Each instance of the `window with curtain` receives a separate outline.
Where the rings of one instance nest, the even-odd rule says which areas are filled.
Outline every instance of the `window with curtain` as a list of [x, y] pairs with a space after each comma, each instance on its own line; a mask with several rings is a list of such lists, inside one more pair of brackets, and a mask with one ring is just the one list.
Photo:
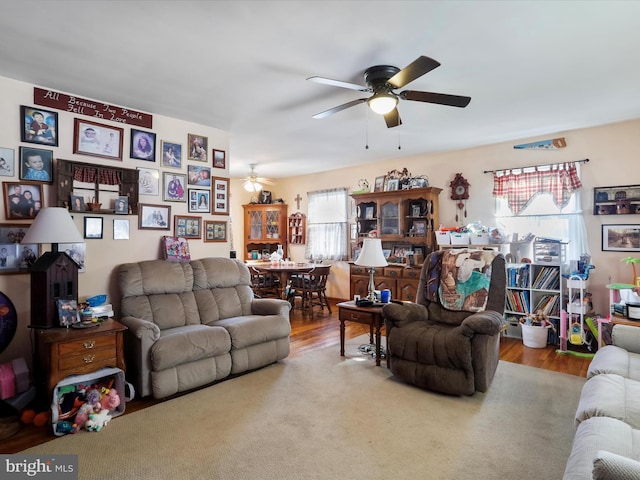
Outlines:
[[310, 259], [319, 260], [323, 259], [334, 260], [344, 260], [347, 256], [347, 219], [348, 193], [346, 188], [339, 188], [308, 193], [308, 215], [306, 257]]
[[496, 199], [496, 222], [511, 233], [517, 232], [522, 236], [530, 232], [534, 235], [562, 239], [569, 242], [567, 246], [567, 260], [578, 259], [581, 254], [589, 254], [587, 237], [579, 193], [581, 188], [578, 165], [572, 162], [564, 164], [557, 164], [521, 169], [498, 171], [494, 173], [494, 188], [493, 193]]

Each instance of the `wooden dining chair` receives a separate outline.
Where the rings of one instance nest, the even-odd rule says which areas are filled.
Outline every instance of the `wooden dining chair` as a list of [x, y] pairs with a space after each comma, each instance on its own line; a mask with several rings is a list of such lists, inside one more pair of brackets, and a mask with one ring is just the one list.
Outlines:
[[251, 265], [249, 268], [251, 276], [252, 289], [256, 297], [260, 298], [279, 297], [279, 280], [278, 276], [267, 272], [261, 272]]
[[313, 306], [320, 306], [323, 311], [325, 306], [331, 314], [331, 308], [326, 293], [326, 286], [328, 277], [330, 273], [330, 265], [319, 265], [307, 272], [298, 274], [291, 278], [287, 297], [293, 308], [296, 297], [300, 297], [302, 299], [300, 304], [304, 314], [308, 312], [313, 319]]

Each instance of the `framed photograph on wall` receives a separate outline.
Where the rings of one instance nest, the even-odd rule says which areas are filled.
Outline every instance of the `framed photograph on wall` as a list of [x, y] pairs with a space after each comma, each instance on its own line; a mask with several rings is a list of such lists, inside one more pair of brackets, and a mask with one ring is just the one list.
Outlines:
[[22, 240], [30, 226], [29, 224], [0, 224], [0, 274], [17, 273], [26, 273], [30, 267], [40, 255], [39, 244], [21, 244]]
[[174, 236], [189, 239], [200, 239], [202, 235], [201, 230], [202, 217], [196, 216], [186, 216], [174, 215]]
[[128, 219], [113, 219], [113, 240], [128, 240], [130, 233], [130, 224]]
[[208, 138], [201, 136], [192, 134], [188, 134], [188, 149], [189, 147], [188, 159], [191, 160], [206, 162], [207, 160]]
[[190, 185], [204, 187], [211, 187], [211, 168], [204, 166], [188, 165], [188, 184]]
[[144, 195], [159, 195], [159, 180], [160, 176], [159, 174], [159, 170], [150, 168], [138, 167], [138, 172], [139, 194]]
[[213, 149], [213, 167], [218, 168], [222, 168], [222, 169], [226, 168], [226, 151], [222, 150]]
[[86, 272], [86, 245], [85, 241], [80, 243], [63, 243], [59, 244], [59, 251], [63, 251], [78, 265], [79, 269], [79, 273]]
[[165, 141], [161, 141], [162, 159], [162, 167], [176, 168], [181, 169], [182, 167], [182, 145], [178, 143], [171, 142]]
[[25, 180], [45, 182], [51, 182], [53, 177], [52, 175], [53, 151], [43, 149], [21, 146], [19, 151], [20, 153], [20, 179]]
[[223, 178], [213, 177], [212, 180], [213, 185], [212, 190], [212, 200], [213, 204], [212, 213], [215, 214], [229, 215], [229, 178]]
[[103, 217], [84, 217], [84, 239], [103, 239]]
[[116, 160], [122, 160], [123, 142], [123, 129], [118, 127], [114, 127], [76, 118], [74, 120], [74, 134], [73, 153], [106, 158]]
[[640, 251], [640, 224], [620, 224], [610, 225], [602, 225], [602, 251], [635, 252]]
[[21, 142], [33, 143], [43, 145], [58, 146], [58, 113], [39, 108], [24, 106], [20, 106], [21, 128]]
[[189, 189], [189, 194], [188, 211], [191, 213], [210, 213], [210, 190]]
[[131, 130], [130, 151], [130, 157], [134, 159], [155, 162], [155, 156], [156, 134], [151, 132], [144, 131], [132, 128]]
[[29, 182], [25, 181], [23, 182], [3, 182], [5, 210], [5, 217], [12, 220], [29, 219], [34, 219], [40, 209], [44, 207], [43, 183]]
[[205, 221], [205, 233], [204, 242], [227, 242], [227, 222], [223, 221]]
[[163, 201], [186, 202], [186, 192], [185, 188], [187, 176], [184, 174], [180, 174], [169, 172], [163, 172], [163, 184], [164, 188]]
[[168, 230], [170, 229], [170, 219], [171, 207], [166, 205], [144, 204], [138, 204], [138, 217], [139, 229]]
[[15, 169], [15, 149], [0, 147], [0, 176], [6, 176], [13, 177]]

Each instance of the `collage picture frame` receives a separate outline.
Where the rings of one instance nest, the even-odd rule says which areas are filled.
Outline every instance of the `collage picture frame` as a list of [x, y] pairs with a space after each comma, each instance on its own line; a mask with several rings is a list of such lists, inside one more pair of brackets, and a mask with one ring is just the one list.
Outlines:
[[75, 117], [74, 122], [74, 132], [73, 153], [105, 158], [122, 161], [124, 129], [81, 119]]
[[229, 215], [229, 178], [212, 177], [212, 199], [213, 203], [212, 214]]

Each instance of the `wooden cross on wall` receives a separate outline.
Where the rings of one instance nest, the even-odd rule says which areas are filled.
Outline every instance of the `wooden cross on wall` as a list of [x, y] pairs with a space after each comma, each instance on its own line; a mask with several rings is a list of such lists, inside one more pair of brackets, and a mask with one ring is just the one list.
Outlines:
[[296, 202], [298, 211], [300, 208], [300, 202], [302, 199], [298, 193], [297, 195], [294, 199]]

